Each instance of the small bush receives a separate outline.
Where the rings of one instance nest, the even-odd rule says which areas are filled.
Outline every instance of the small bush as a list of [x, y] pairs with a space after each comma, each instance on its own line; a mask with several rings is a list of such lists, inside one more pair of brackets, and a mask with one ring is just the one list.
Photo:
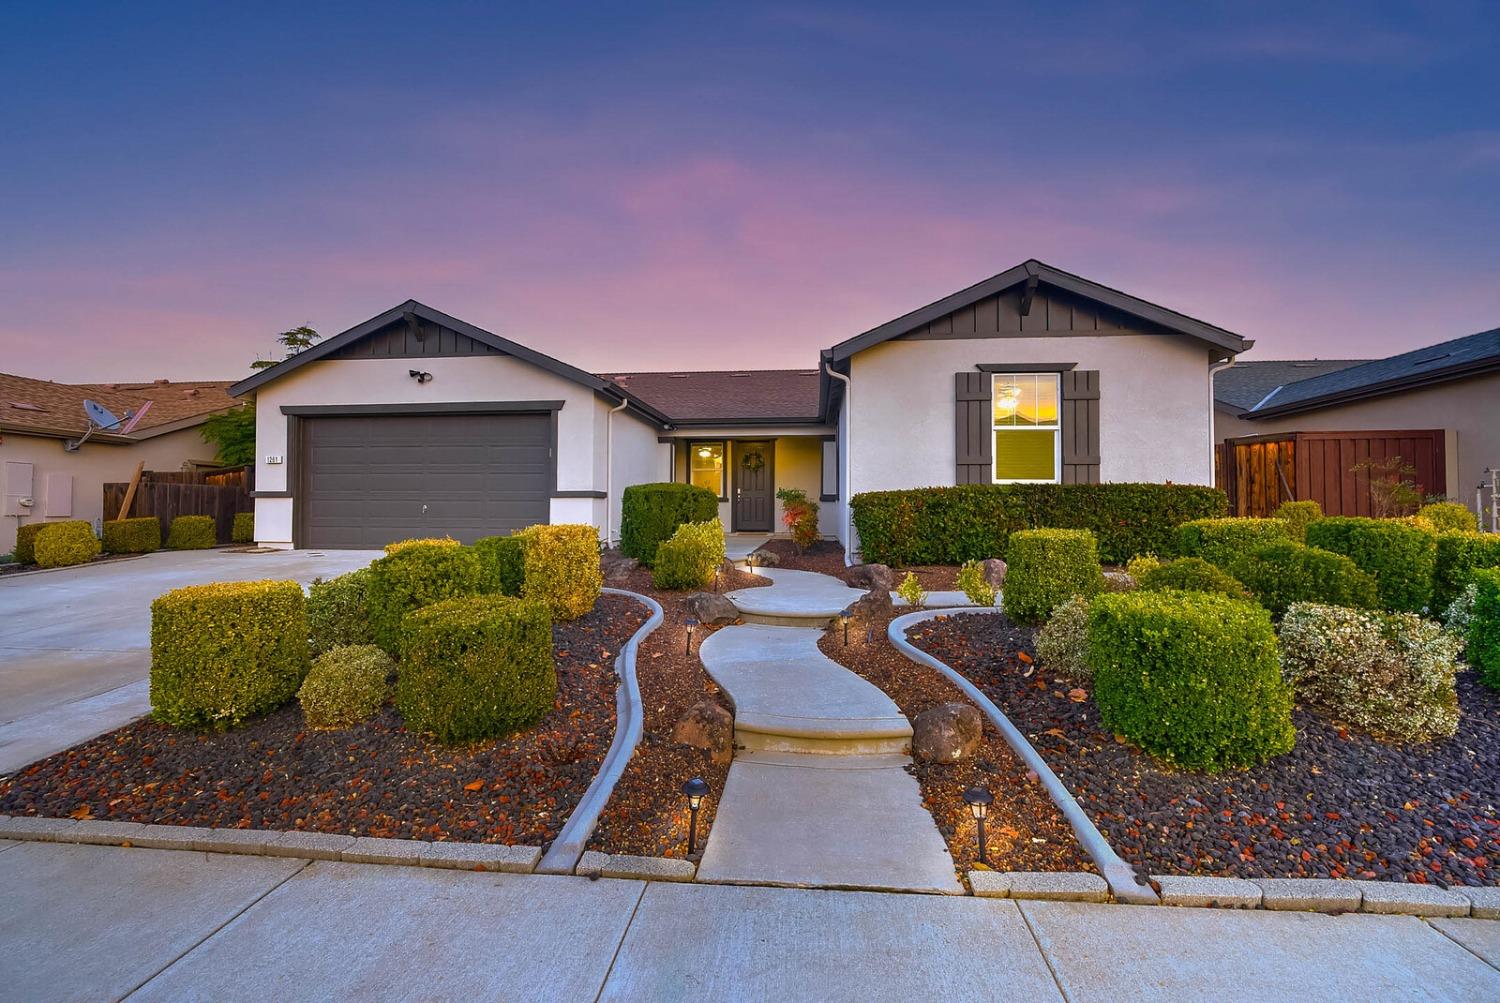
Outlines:
[[1487, 569], [1474, 573], [1476, 592], [1466, 644], [1466, 659], [1479, 671], [1482, 682], [1490, 688], [1500, 690], [1500, 569]]
[[1103, 590], [1104, 584], [1094, 535], [1087, 530], [1040, 529], [1019, 531], [1011, 535], [1006, 556], [1008, 568], [1001, 599], [1005, 613], [1019, 623], [1038, 624], [1047, 619], [1055, 608], [1074, 596], [1094, 596]]
[[508, 536], [492, 536], [478, 539], [471, 547], [479, 557], [483, 566], [486, 593], [520, 596], [524, 580], [525, 569], [524, 556], [526, 537], [522, 532]]
[[401, 664], [396, 685], [396, 705], [410, 730], [432, 734], [444, 743], [459, 743], [503, 736], [536, 723], [552, 709], [557, 695], [550, 616], [542, 603], [494, 595], [449, 599], [410, 613], [404, 620]]
[[1436, 536], [1421, 527], [1400, 520], [1351, 517], [1328, 517], [1309, 526], [1306, 539], [1310, 545], [1345, 555], [1375, 580], [1382, 605], [1387, 609], [1414, 612], [1421, 611], [1432, 599], [1436, 554]]
[[982, 562], [975, 560], [964, 562], [957, 576], [957, 583], [959, 588], [971, 602], [978, 606], [991, 607], [995, 606], [996, 596], [995, 590], [985, 576]]
[[357, 724], [373, 716], [385, 701], [390, 691], [390, 681], [396, 672], [396, 663], [384, 651], [373, 645], [335, 646], [314, 661], [297, 694], [309, 727], [321, 729], [345, 727]]
[[1145, 574], [1138, 583], [1141, 589], [1157, 591], [1170, 590], [1215, 593], [1242, 600], [1250, 600], [1251, 596], [1243, 584], [1224, 570], [1199, 558], [1186, 557], [1175, 560]]
[[1154, 554], [1141, 554], [1133, 557], [1125, 564], [1125, 572], [1138, 582], [1148, 573], [1163, 565], [1163, 560]]
[[1500, 567], [1500, 534], [1442, 532], [1436, 538], [1434, 560], [1432, 608], [1445, 608], [1473, 581], [1474, 572], [1482, 569]]
[[678, 527], [673, 537], [659, 545], [653, 573], [653, 584], [658, 588], [671, 590], [702, 589], [713, 583], [715, 573], [726, 558], [724, 535], [720, 521], [715, 518], [704, 522], [686, 523]]
[[674, 536], [679, 526], [692, 522], [705, 522], [719, 517], [719, 501], [712, 491], [695, 485], [672, 483], [653, 483], [627, 486], [622, 493], [622, 509], [620, 533], [620, 549], [625, 556], [633, 557], [649, 567], [655, 563], [659, 546]]
[[255, 543], [254, 512], [239, 512], [234, 515], [231, 534], [231, 542], [237, 544], [251, 544]]
[[1440, 532], [1478, 532], [1478, 522], [1475, 514], [1462, 504], [1456, 502], [1444, 501], [1423, 505], [1416, 515], [1428, 521]]
[[1437, 624], [1408, 613], [1387, 614], [1312, 603], [1297, 603], [1289, 607], [1280, 628], [1282, 668], [1302, 700], [1345, 722], [1389, 741], [1416, 742], [1451, 736], [1457, 729], [1459, 710], [1455, 687], [1456, 662], [1460, 641]]
[[1087, 626], [1092, 599], [1076, 596], [1056, 608], [1048, 621], [1036, 635], [1035, 644], [1038, 660], [1043, 668], [1075, 681], [1088, 681], [1092, 676], [1088, 664], [1088, 649]]
[[445, 599], [476, 595], [483, 590], [484, 576], [480, 558], [469, 548], [439, 544], [410, 545], [377, 560], [370, 567], [367, 591], [369, 619], [373, 641], [389, 653], [395, 654], [400, 651], [402, 618], [410, 611]]
[[1478, 596], [1478, 584], [1472, 582], [1445, 607], [1441, 614], [1441, 621], [1446, 629], [1461, 640], [1466, 641], [1471, 628]]
[[[522, 531], [524, 537], [522, 597], [544, 603], [554, 620], [570, 621], [591, 612], [600, 595], [603, 582], [598, 531], [593, 526], [584, 524], [535, 525]], [[722, 533], [720, 545], [722, 555]]]
[[232, 727], [251, 717], [280, 707], [296, 693], [309, 668], [308, 631], [302, 587], [293, 581], [251, 581], [194, 586], [170, 591], [152, 603], [150, 691], [153, 717], [176, 727]]
[[1178, 528], [1178, 551], [1181, 555], [1198, 557], [1223, 568], [1241, 554], [1250, 552], [1267, 543], [1291, 539], [1291, 525], [1283, 519], [1260, 518], [1217, 518], [1191, 521], [1183, 524]]
[[101, 546], [88, 522], [70, 520], [48, 524], [37, 534], [34, 541], [35, 561], [39, 567], [46, 568], [73, 566], [89, 562], [100, 554]]
[[317, 579], [310, 585], [306, 606], [313, 655], [319, 655], [337, 647], [367, 645], [373, 642], [367, 593], [372, 573], [367, 567], [327, 580]]
[[1306, 526], [1324, 516], [1320, 504], [1314, 500], [1282, 502], [1274, 516], [1287, 522], [1290, 536], [1295, 542], [1305, 542]]
[[795, 488], [781, 488], [776, 491], [776, 498], [783, 503], [783, 523], [788, 530], [799, 553], [804, 552], [820, 538], [818, 523], [819, 504], [809, 499], [805, 491]]
[[14, 560], [19, 564], [27, 565], [35, 563], [34, 543], [36, 535], [44, 528], [53, 523], [38, 522], [20, 525], [17, 529], [16, 543], [13, 552]]
[[1251, 554], [1242, 556], [1231, 563], [1230, 570], [1277, 619], [1291, 604], [1301, 602], [1320, 602], [1344, 607], [1375, 608], [1380, 606], [1376, 582], [1348, 557], [1287, 540], [1263, 546]]
[[161, 525], [158, 516], [142, 517], [103, 522], [103, 552], [114, 554], [141, 554], [153, 552], [160, 548], [162, 541]]
[[387, 556], [392, 555], [410, 547], [423, 546], [456, 547], [463, 546], [459, 541], [451, 537], [443, 537], [441, 538], [414, 538], [392, 542], [385, 545], [384, 551]]
[[908, 571], [896, 589], [897, 595], [911, 607], [920, 607], [926, 604], [928, 597], [928, 593], [922, 586], [915, 573]]
[[168, 529], [166, 548], [174, 550], [212, 549], [217, 543], [217, 529], [214, 517], [205, 515], [187, 515], [174, 517]]
[[1205, 770], [1249, 766], [1292, 749], [1296, 737], [1291, 720], [1292, 694], [1279, 671], [1276, 642], [1268, 613], [1258, 606], [1212, 594], [1139, 591], [1101, 596], [1092, 603], [1088, 624], [1088, 663], [1094, 672], [1094, 694], [1105, 727], [1129, 738], [1149, 752], [1181, 767]]

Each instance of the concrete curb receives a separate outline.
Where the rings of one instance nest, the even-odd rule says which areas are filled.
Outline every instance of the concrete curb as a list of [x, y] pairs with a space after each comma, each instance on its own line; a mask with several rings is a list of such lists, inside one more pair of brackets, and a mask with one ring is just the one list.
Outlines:
[[1036, 773], [1046, 790], [1072, 827], [1076, 837], [1094, 862], [1117, 901], [1134, 904], [1157, 904], [1159, 899], [1150, 886], [1137, 883], [1135, 870], [1115, 852], [1106, 839], [1027, 739], [982, 691], [954, 669], [908, 642], [905, 635], [910, 626], [941, 616], [994, 613], [995, 608], [953, 608], [949, 609], [918, 611], [895, 618], [889, 624], [888, 635], [893, 645], [911, 660], [941, 672], [977, 704], [1025, 764]]
[[633, 855], [612, 855], [590, 850], [584, 853], [577, 866], [576, 873], [581, 876], [680, 882], [694, 881], [698, 866], [693, 862], [685, 859], [637, 856]]
[[999, 872], [974, 870], [967, 874], [974, 897], [1086, 902], [1102, 903], [1108, 901], [1110, 890], [1105, 880], [1096, 874], [1085, 872]]
[[642, 736], [643, 722], [643, 705], [636, 677], [636, 659], [639, 643], [663, 622], [664, 612], [660, 604], [647, 596], [615, 588], [603, 588], [603, 593], [624, 596], [639, 601], [651, 611], [649, 618], [622, 648], [615, 661], [615, 669], [620, 682], [617, 692], [617, 721], [614, 739], [595, 778], [536, 868], [537, 873], [570, 874], [575, 870], [601, 814]]
[[[32, 567], [28, 570], [22, 571], [15, 571], [0, 573], [0, 581], [10, 579], [71, 570], [98, 565], [120, 563], [143, 559], [152, 555], [148, 554], [110, 555], [94, 559], [84, 563], [51, 568]], [[150, 552], [155, 554], [161, 550]]]

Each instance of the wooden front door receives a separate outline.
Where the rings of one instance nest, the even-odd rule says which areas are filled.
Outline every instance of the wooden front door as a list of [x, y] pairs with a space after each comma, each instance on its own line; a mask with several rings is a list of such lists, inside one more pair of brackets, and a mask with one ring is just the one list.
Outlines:
[[733, 493], [732, 530], [740, 532], [772, 532], [774, 528], [773, 443], [768, 441], [733, 443]]

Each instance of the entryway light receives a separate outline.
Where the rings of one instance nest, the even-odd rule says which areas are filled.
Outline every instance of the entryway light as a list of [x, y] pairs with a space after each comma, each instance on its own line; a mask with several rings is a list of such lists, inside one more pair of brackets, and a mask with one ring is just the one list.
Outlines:
[[850, 622], [853, 616], [853, 612], [852, 608], [845, 608], [838, 615], [839, 622], [842, 628], [843, 636], [843, 646], [847, 648], [849, 641], [849, 630]]
[[690, 859], [696, 852], [696, 827], [698, 814], [704, 799], [709, 793], [709, 788], [705, 781], [697, 776], [682, 784], [681, 791], [687, 798], [690, 812], [690, 820], [687, 849], [687, 855]]
[[993, 796], [986, 788], [972, 787], [964, 791], [963, 797], [977, 823], [978, 861], [988, 866], [985, 826], [987, 810], [993, 801]]
[[424, 384], [432, 380], [432, 373], [413, 369], [409, 371], [409, 376], [414, 379], [420, 384]]
[[695, 617], [688, 617], [684, 619], [684, 624], [686, 628], [686, 653], [690, 655], [692, 653], [693, 639], [694, 632], [699, 622]]

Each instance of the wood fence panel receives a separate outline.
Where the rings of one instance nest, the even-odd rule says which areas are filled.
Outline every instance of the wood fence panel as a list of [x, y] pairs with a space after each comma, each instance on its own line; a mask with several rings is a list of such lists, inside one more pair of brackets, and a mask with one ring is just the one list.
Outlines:
[[[242, 468], [235, 471], [205, 473], [195, 472], [145, 472], [126, 518], [155, 516], [160, 520], [164, 537], [172, 519], [182, 515], [207, 515], [215, 518], [217, 542], [224, 545], [231, 542], [234, 516], [238, 513], [254, 511], [249, 493], [247, 472]], [[128, 487], [127, 483], [105, 483], [103, 487], [103, 505], [107, 518], [115, 518], [123, 504]]]
[[1228, 493], [1232, 513], [1243, 516], [1270, 516], [1288, 495], [1299, 500], [1316, 500], [1328, 515], [1371, 515], [1372, 507], [1368, 473], [1355, 471], [1360, 464], [1372, 461], [1378, 463], [1397, 457], [1416, 470], [1411, 476], [1422, 495], [1447, 495], [1444, 430], [1419, 430], [1292, 433], [1231, 439], [1221, 444], [1216, 466], [1222, 475], [1217, 483]]

